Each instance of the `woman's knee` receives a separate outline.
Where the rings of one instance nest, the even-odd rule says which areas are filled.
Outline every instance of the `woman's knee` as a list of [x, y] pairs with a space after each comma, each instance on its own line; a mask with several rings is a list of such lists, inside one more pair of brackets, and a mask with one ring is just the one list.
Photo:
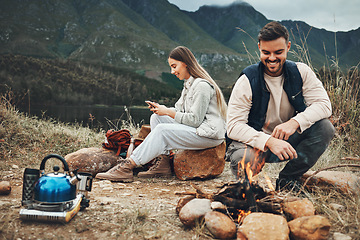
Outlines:
[[153, 113], [150, 117], [150, 122], [151, 130], [152, 130], [158, 125], [160, 121], [159, 119], [159, 115]]
[[151, 131], [158, 137], [166, 137], [172, 129], [172, 124], [162, 123], [158, 123], [156, 127]]

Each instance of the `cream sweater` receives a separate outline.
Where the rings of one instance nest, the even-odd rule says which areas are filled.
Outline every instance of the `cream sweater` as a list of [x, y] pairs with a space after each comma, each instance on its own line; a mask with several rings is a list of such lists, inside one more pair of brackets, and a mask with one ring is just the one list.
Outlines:
[[214, 139], [225, 139], [226, 125], [225, 120], [221, 117], [219, 109], [217, 106], [217, 99], [214, 87], [205, 79], [191, 77], [185, 81], [183, 90], [179, 99], [174, 106], [176, 111], [175, 118], [176, 122], [196, 128], [197, 135]]
[[284, 76], [274, 77], [264, 74], [266, 85], [270, 93], [270, 96], [266, 118], [262, 131], [258, 131], [247, 125], [248, 117], [252, 104], [252, 93], [250, 84], [245, 74], [238, 79], [234, 87], [228, 104], [227, 121], [227, 134], [231, 139], [242, 142], [255, 148], [265, 151], [265, 145], [275, 127], [280, 124], [292, 119], [296, 120], [300, 124], [299, 133], [303, 132], [319, 120], [330, 117], [332, 112], [331, 103], [326, 91], [321, 82], [316, 76], [314, 72], [306, 64], [300, 63], [296, 63], [303, 80], [303, 94], [307, 108], [302, 113], [296, 113], [289, 101], [286, 93], [283, 88]]

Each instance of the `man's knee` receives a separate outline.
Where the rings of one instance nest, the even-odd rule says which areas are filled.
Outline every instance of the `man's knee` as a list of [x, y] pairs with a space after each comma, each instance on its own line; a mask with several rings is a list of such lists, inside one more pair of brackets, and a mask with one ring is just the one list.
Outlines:
[[323, 140], [328, 142], [329, 141], [334, 137], [335, 133], [335, 129], [333, 125], [329, 119], [323, 119], [319, 121], [313, 126], [316, 126], [317, 129], [316, 130], [317, 133], [322, 136]]
[[246, 145], [246, 144], [235, 141], [233, 141], [229, 146], [227, 151], [226, 154], [226, 161], [229, 161], [231, 170], [234, 176], [237, 178], [241, 177], [243, 170], [243, 166], [241, 166], [241, 161], [244, 160], [244, 162], [250, 162], [250, 160], [255, 158], [256, 152], [252, 147]]

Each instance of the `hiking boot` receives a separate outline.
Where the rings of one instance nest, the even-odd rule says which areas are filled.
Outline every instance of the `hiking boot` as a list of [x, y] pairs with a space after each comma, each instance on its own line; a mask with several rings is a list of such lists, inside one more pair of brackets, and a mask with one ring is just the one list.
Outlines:
[[137, 177], [144, 178], [158, 177], [171, 176], [172, 174], [170, 164], [170, 159], [168, 155], [163, 155], [165, 154], [161, 155], [156, 158], [155, 159], [154, 165], [151, 166], [148, 171], [144, 172], [139, 172]]
[[104, 173], [98, 173], [95, 178], [104, 180], [108, 180], [116, 182], [132, 182], [133, 180], [133, 168], [134, 168], [129, 159], [124, 159], [117, 165], [106, 172]]
[[304, 188], [299, 180], [294, 178], [278, 178], [276, 181], [276, 191], [282, 191], [286, 190], [288, 191], [292, 191], [296, 193], [300, 193], [299, 192], [303, 193]]

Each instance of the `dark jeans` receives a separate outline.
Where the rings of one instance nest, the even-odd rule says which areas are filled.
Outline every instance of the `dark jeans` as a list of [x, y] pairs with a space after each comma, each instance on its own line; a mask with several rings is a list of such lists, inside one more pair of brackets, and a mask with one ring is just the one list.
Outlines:
[[[335, 133], [335, 129], [328, 119], [324, 119], [317, 122], [300, 134], [297, 131], [286, 140], [292, 145], [298, 154], [298, 158], [290, 160], [281, 171], [279, 174], [279, 178], [297, 179], [310, 169], [317, 161], [326, 149], [328, 146]], [[226, 153], [226, 158], [230, 163], [231, 170], [235, 177], [238, 178], [239, 170], [239, 163], [245, 155], [245, 162], [254, 162], [252, 159], [257, 156], [258, 158], [263, 159], [268, 163], [274, 163], [282, 161], [277, 156], [270, 151], [263, 152], [253, 148], [243, 143], [235, 141], [232, 141]]]

